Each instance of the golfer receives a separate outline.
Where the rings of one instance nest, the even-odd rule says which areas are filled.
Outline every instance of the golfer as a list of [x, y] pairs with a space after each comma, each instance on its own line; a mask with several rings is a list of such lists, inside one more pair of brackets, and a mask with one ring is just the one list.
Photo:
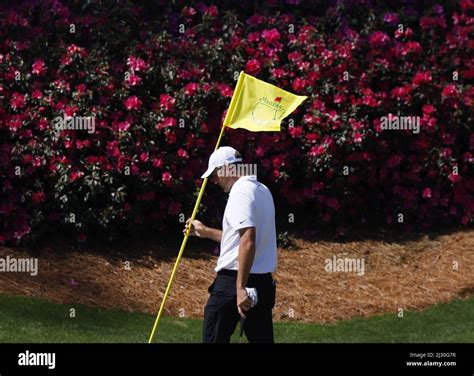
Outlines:
[[[272, 277], [277, 265], [277, 252], [275, 222], [275, 209], [271, 193], [265, 185], [257, 181], [256, 176], [242, 174], [244, 164], [239, 153], [231, 147], [225, 146], [214, 151], [210, 157], [207, 171], [203, 174], [202, 178], [210, 177], [211, 181], [219, 185], [229, 195], [222, 222], [222, 230], [208, 227], [198, 220], [193, 221], [189, 235], [211, 239], [220, 243], [220, 253], [216, 268], [217, 276], [208, 290], [210, 294], [205, 310], [203, 329], [203, 343], [229, 343], [236, 326], [240, 321], [249, 343], [274, 343], [272, 311], [275, 304], [275, 283]], [[185, 225], [190, 226], [190, 218]]]

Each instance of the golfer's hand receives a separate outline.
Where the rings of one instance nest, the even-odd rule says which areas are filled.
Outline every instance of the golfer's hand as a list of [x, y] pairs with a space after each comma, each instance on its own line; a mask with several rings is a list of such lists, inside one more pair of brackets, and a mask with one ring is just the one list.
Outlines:
[[241, 317], [245, 319], [246, 318], [245, 313], [246, 312], [251, 308], [251, 300], [248, 296], [247, 291], [244, 289], [238, 289], [237, 292], [237, 305], [238, 311]]
[[[200, 221], [195, 219], [192, 223], [190, 231], [190, 236], [196, 236], [202, 238], [206, 237], [205, 235], [205, 231], [207, 227], [201, 222]], [[183, 234], [185, 234], [187, 229], [190, 225], [191, 223], [191, 219], [189, 218], [186, 222], [185, 229], [184, 227]]]

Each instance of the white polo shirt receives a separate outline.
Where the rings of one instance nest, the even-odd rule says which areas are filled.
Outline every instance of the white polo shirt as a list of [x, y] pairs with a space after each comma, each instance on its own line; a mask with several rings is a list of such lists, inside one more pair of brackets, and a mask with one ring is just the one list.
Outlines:
[[272, 273], [276, 270], [277, 262], [277, 251], [275, 221], [275, 211], [273, 199], [270, 191], [265, 185], [257, 181], [256, 176], [250, 175], [240, 177], [231, 188], [224, 214], [222, 226], [223, 232], [220, 246], [221, 250], [215, 271], [219, 271], [223, 269], [238, 270], [238, 254], [240, 239], [239, 230], [248, 227], [256, 227], [256, 248], [255, 257], [250, 272], [259, 274], [271, 272]]

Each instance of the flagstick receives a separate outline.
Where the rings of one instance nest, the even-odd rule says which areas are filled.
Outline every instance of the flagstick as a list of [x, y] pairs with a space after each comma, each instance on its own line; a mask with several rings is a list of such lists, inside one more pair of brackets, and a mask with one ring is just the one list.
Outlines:
[[[160, 319], [166, 302], [179, 264], [183, 254], [190, 232], [192, 222], [193, 222], [197, 213], [205, 188], [207, 184], [208, 178], [204, 178], [203, 182], [191, 216], [190, 221], [190, 225], [187, 227], [185, 235], [183, 240], [172, 272], [158, 313], [151, 333], [149, 338], [148, 343], [152, 342]], [[225, 126], [223, 125], [220, 132], [214, 151], [218, 148], [224, 132]]]

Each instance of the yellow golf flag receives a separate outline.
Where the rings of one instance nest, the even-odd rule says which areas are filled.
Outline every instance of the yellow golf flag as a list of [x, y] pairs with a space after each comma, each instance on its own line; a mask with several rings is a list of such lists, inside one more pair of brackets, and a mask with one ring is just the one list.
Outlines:
[[293, 112], [307, 97], [293, 94], [245, 73], [241, 72], [227, 113], [223, 125], [234, 129], [242, 128], [252, 131], [280, 131], [280, 127], [281, 121]]

